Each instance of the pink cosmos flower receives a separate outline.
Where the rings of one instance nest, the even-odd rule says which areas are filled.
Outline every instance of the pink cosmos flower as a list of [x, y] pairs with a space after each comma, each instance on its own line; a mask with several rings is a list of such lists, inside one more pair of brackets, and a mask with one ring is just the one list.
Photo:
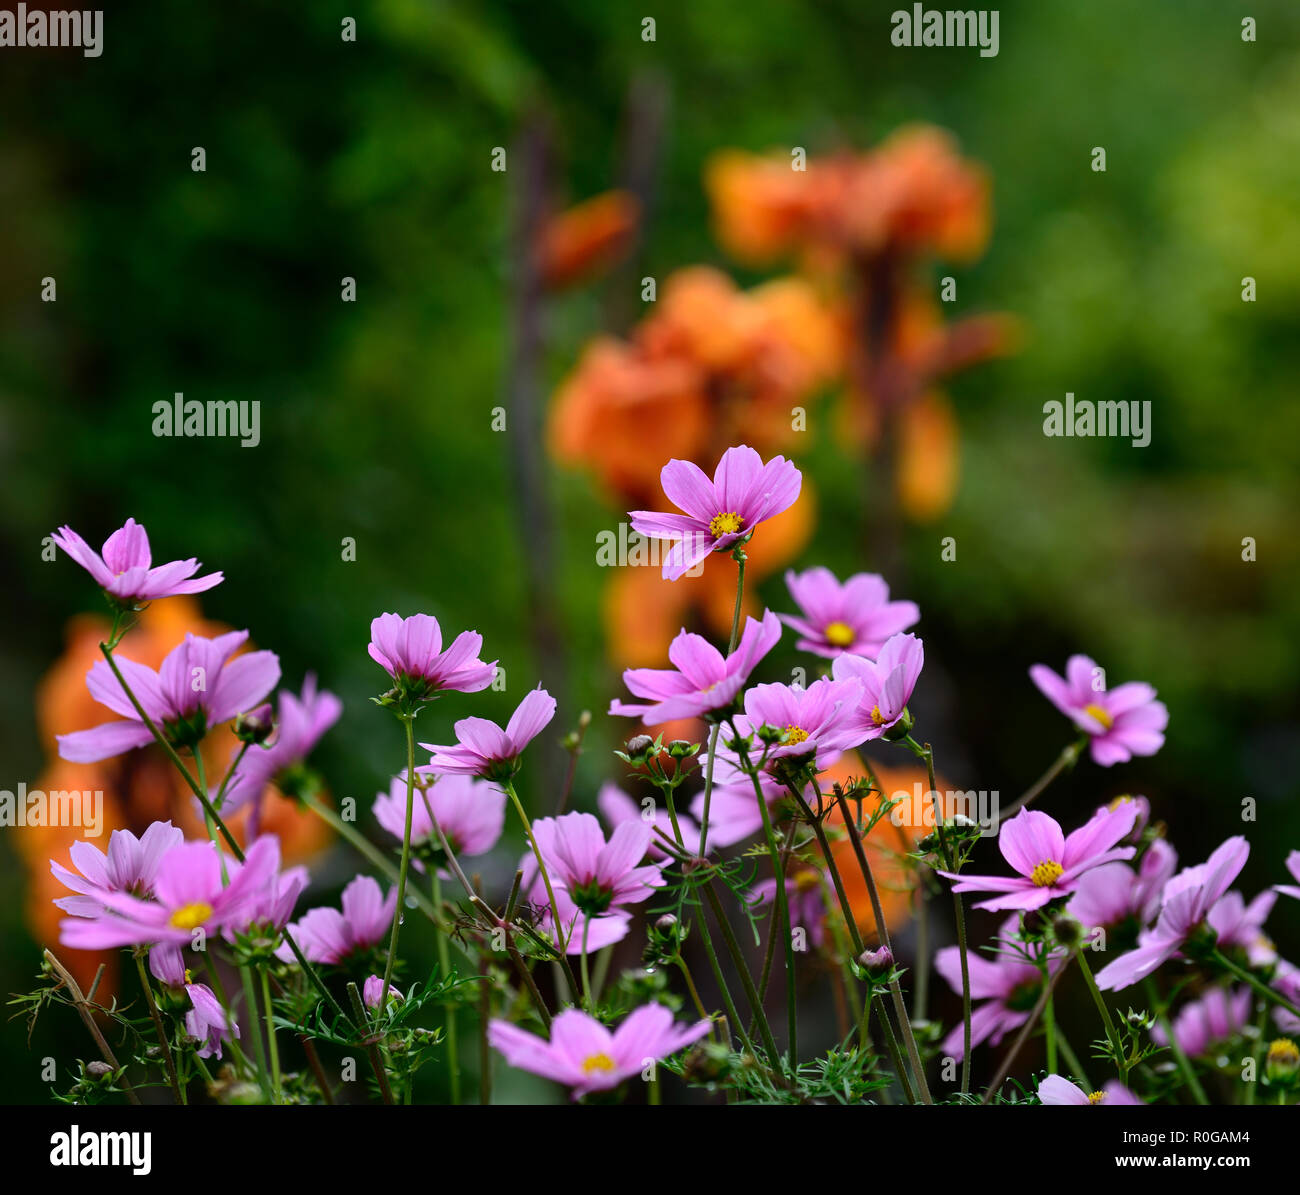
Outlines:
[[[1024, 1024], [1040, 996], [1043, 982], [1039, 967], [1023, 955], [1026, 945], [1016, 943], [1020, 917], [1014, 915], [1003, 923], [995, 940], [996, 952], [990, 958], [972, 950], [967, 956], [971, 1000], [984, 1002], [971, 1010], [971, 1048], [987, 1041], [995, 1048], [1008, 1033]], [[956, 993], [962, 994], [963, 988], [959, 947], [951, 946], [939, 950], [935, 956], [935, 969]], [[961, 1059], [964, 1053], [964, 1025], [958, 1024], [948, 1035], [941, 1047], [944, 1054]], [[1048, 961], [1049, 974], [1058, 969], [1064, 958], [1056, 957]]]
[[[492, 784], [463, 775], [440, 776], [423, 791], [416, 789], [412, 809], [411, 843], [438, 852], [441, 848], [429, 816], [430, 809], [456, 857], [472, 857], [489, 853], [503, 833], [507, 799], [505, 793]], [[404, 771], [393, 779], [388, 792], [378, 794], [372, 808], [378, 823], [400, 842], [404, 836], [407, 795], [407, 779]]]
[[[255, 651], [237, 657], [233, 654], [247, 641], [248, 631], [236, 631], [210, 639], [190, 634], [165, 657], [158, 671], [119, 656], [114, 658], [128, 686], [155, 725], [175, 745], [192, 746], [208, 731], [261, 702], [280, 679], [279, 657], [269, 651]], [[87, 674], [87, 687], [93, 697], [123, 719], [56, 737], [61, 758], [78, 763], [96, 762], [148, 744], [153, 737], [105, 660], [96, 661]]]
[[[1214, 1046], [1235, 1037], [1250, 1021], [1253, 1001], [1250, 989], [1242, 986], [1234, 991], [1218, 987], [1209, 989], [1201, 999], [1186, 1003], [1172, 1022], [1174, 1038], [1183, 1052], [1190, 1058], [1206, 1054]], [[1151, 1036], [1157, 1044], [1168, 1046], [1169, 1040], [1162, 1026], [1157, 1024], [1151, 1028]]]
[[1229, 891], [1210, 909], [1206, 917], [1206, 924], [1215, 931], [1218, 946], [1222, 948], [1236, 947], [1243, 951], [1253, 966], [1265, 965], [1276, 961], [1277, 953], [1273, 943], [1263, 931], [1263, 926], [1276, 901], [1277, 891], [1269, 889], [1259, 894], [1248, 905], [1239, 891]]
[[130, 830], [115, 830], [111, 833], [107, 855], [85, 840], [75, 840], [70, 847], [71, 860], [79, 875], [51, 859], [51, 872], [62, 884], [79, 895], [57, 899], [52, 903], [72, 916], [97, 918], [104, 910], [103, 893], [124, 893], [141, 897], [152, 897], [159, 866], [166, 853], [184, 841], [183, 831], [168, 822], [153, 822], [139, 839]]
[[199, 578], [192, 576], [201, 567], [197, 559], [178, 560], [153, 568], [149, 542], [145, 528], [129, 517], [125, 524], [110, 535], [103, 545], [101, 553], [96, 553], [69, 525], [60, 528], [51, 536], [56, 544], [91, 575], [95, 581], [109, 596], [122, 605], [130, 606], [171, 596], [205, 591], [222, 582], [223, 574], [218, 572]]
[[[766, 755], [769, 763], [780, 759], [814, 757], [818, 766], [827, 767], [844, 751], [857, 746], [866, 738], [859, 707], [862, 699], [862, 686], [857, 680], [820, 678], [805, 689], [783, 684], [760, 684], [749, 689], [744, 696], [745, 714], [735, 720], [741, 734], [751, 735], [765, 725], [786, 732], [786, 742], [770, 747]], [[756, 752], [751, 751], [751, 762], [756, 758]]]
[[565, 888], [557, 887], [555, 892], [556, 910], [552, 909], [544, 882], [537, 868], [533, 855], [529, 852], [520, 860], [519, 867], [525, 874], [521, 889], [535, 912], [537, 929], [546, 934], [569, 955], [580, 955], [585, 947], [588, 953], [593, 953], [624, 939], [630, 930], [632, 915], [621, 908], [613, 907], [603, 914], [592, 916], [581, 911]]
[[600, 916], [612, 907], [641, 903], [666, 883], [657, 864], [640, 865], [649, 848], [652, 831], [650, 824], [639, 820], [621, 822], [606, 840], [597, 818], [591, 814], [575, 812], [555, 818], [540, 819], [533, 823], [533, 831], [553, 884], [562, 886], [580, 910], [591, 916]]
[[[313, 908], [289, 928], [308, 961], [336, 965], [352, 955], [372, 949], [384, 941], [390, 929], [396, 905], [396, 888], [391, 888], [386, 898], [376, 880], [369, 876], [359, 874], [343, 890], [340, 911], [331, 907]], [[284, 961], [290, 961], [293, 956], [286, 944], [277, 954]]]
[[372, 620], [369, 655], [400, 684], [408, 684], [417, 696], [425, 698], [440, 690], [475, 692], [488, 688], [494, 678], [496, 663], [484, 663], [479, 657], [482, 646], [482, 635], [473, 631], [463, 631], [446, 650], [442, 650], [442, 633], [437, 619], [427, 614], [417, 614], [404, 619], [395, 613], [386, 613]]
[[[1287, 868], [1293, 877], [1300, 883], [1300, 850], [1292, 850], [1288, 856], [1286, 862]], [[1274, 890], [1280, 893], [1300, 900], [1300, 886], [1280, 885]]]
[[1101, 1090], [1088, 1093], [1074, 1083], [1057, 1074], [1050, 1074], [1041, 1081], [1038, 1088], [1038, 1094], [1042, 1105], [1142, 1105], [1141, 1101], [1123, 1084], [1117, 1080], [1109, 1080]]
[[278, 839], [267, 835], [252, 844], [241, 867], [232, 860], [224, 861], [230, 883], [223, 884], [222, 861], [210, 842], [189, 842], [174, 846], [162, 856], [153, 881], [153, 901], [120, 892], [100, 891], [95, 896], [103, 907], [97, 915], [77, 915], [61, 922], [61, 942], [78, 949], [102, 949], [120, 946], [168, 943], [187, 945], [199, 928], [209, 937], [227, 925], [245, 924], [249, 908], [254, 907], [278, 872], [280, 854]]
[[240, 1036], [239, 1027], [232, 1015], [228, 1018], [218, 999], [210, 988], [202, 984], [186, 984], [185, 989], [191, 1003], [191, 1008], [185, 1015], [186, 1034], [200, 1043], [196, 1053], [201, 1058], [213, 1057], [222, 1058], [223, 1041]]
[[[382, 978], [378, 975], [372, 974], [364, 982], [362, 993], [363, 1001], [366, 1007], [376, 1010], [380, 1005], [384, 985]], [[404, 1001], [404, 995], [390, 983], [388, 990], [388, 1000]]]
[[672, 459], [660, 472], [664, 493], [684, 514], [632, 511], [629, 516], [634, 529], [646, 537], [675, 540], [664, 559], [663, 578], [675, 581], [713, 552], [728, 550], [749, 537], [760, 523], [788, 509], [799, 496], [802, 477], [797, 467], [779, 455], [765, 464], [753, 448], [742, 445], [729, 448], [719, 460], [712, 482], [698, 466], [685, 460]]
[[670, 645], [668, 657], [675, 668], [666, 670], [642, 668], [625, 670], [623, 677], [628, 689], [647, 703], [626, 703], [616, 700], [611, 703], [609, 714], [642, 718], [647, 725], [656, 725], [673, 720], [697, 717], [729, 707], [743, 688], [755, 666], [771, 651], [782, 635], [780, 621], [771, 611], [765, 613], [761, 623], [749, 618], [735, 651], [725, 658], [707, 639], [683, 629]]
[[1155, 839], [1144, 854], [1137, 871], [1122, 862], [1107, 863], [1093, 869], [1081, 877], [1067, 907], [1067, 914], [1085, 926], [1111, 928], [1132, 918], [1140, 928], [1147, 926], [1158, 915], [1164, 886], [1177, 869], [1177, 853], [1164, 839]]
[[315, 676], [309, 674], [305, 679], [300, 697], [286, 690], [279, 693], [278, 728], [274, 740], [268, 747], [250, 746], [244, 753], [227, 787], [222, 808], [233, 812], [254, 801], [260, 809], [261, 798], [266, 787], [303, 762], [323, 735], [337, 722], [342, 712], [342, 702], [329, 691], [317, 691]]
[[[675, 841], [673, 826], [667, 809], [657, 806], [652, 809], [652, 817], [646, 820], [644, 807], [611, 782], [601, 786], [597, 799], [598, 807], [607, 824], [613, 829], [624, 823], [644, 821], [652, 831], [647, 850], [650, 859], [662, 859], [666, 857], [658, 832], [662, 831], [670, 841]], [[684, 813], [678, 813], [678, 823], [685, 843], [692, 852], [699, 846], [699, 826]]]
[[1030, 677], [1048, 699], [1090, 736], [1090, 748], [1093, 759], [1099, 766], [1111, 766], [1137, 756], [1154, 755], [1163, 744], [1169, 714], [1164, 704], [1156, 700], [1156, 689], [1142, 682], [1130, 682], [1111, 690], [1094, 688], [1095, 679], [1103, 675], [1091, 658], [1077, 653], [1067, 661], [1066, 677], [1062, 678], [1045, 665], [1037, 664], [1030, 668]]
[[1003, 825], [997, 839], [1005, 861], [1019, 874], [1011, 877], [977, 876], [941, 871], [942, 875], [954, 881], [954, 892], [989, 891], [1007, 894], [975, 904], [975, 908], [1031, 910], [1074, 891], [1082, 874], [1111, 861], [1133, 858], [1136, 848], [1114, 846], [1130, 833], [1138, 810], [1129, 802], [1111, 810], [1102, 808], [1084, 825], [1065, 838], [1058, 822], [1041, 811], [1025, 809]]
[[879, 738], [899, 722], [911, 697], [923, 665], [924, 657], [922, 640], [910, 634], [898, 634], [885, 641], [875, 662], [858, 655], [842, 654], [836, 657], [832, 666], [833, 677], [840, 681], [856, 680], [861, 684], [863, 693], [860, 706], [864, 730], [863, 741]]
[[[1271, 984], [1284, 998], [1300, 1008], [1300, 969], [1285, 960], [1279, 960], [1276, 972]], [[1283, 1033], [1294, 1035], [1300, 1032], [1300, 1018], [1281, 1006], [1273, 1008], [1273, 1016], [1276, 1024]]]
[[1211, 909], [1215, 906], [1245, 865], [1250, 849], [1245, 837], [1235, 836], [1228, 839], [1215, 850], [1206, 863], [1186, 868], [1165, 884], [1162, 906], [1156, 926], [1140, 936], [1138, 948], [1121, 956], [1097, 973], [1096, 982], [1101, 990], [1121, 990], [1144, 978], [1177, 953], [1191, 936], [1201, 930]]
[[489, 1040], [511, 1065], [571, 1087], [574, 1100], [591, 1092], [611, 1089], [702, 1037], [710, 1028], [706, 1020], [687, 1027], [674, 1024], [671, 1011], [661, 1005], [651, 1003], [632, 1011], [613, 1033], [586, 1012], [569, 1008], [558, 1014], [552, 1023], [549, 1043], [506, 1021], [494, 1020], [489, 1025]]
[[890, 601], [888, 584], [878, 574], [858, 573], [841, 585], [831, 571], [823, 567], [814, 567], [800, 574], [791, 570], [786, 573], [787, 588], [803, 616], [781, 615], [781, 619], [799, 635], [798, 648], [831, 659], [845, 652], [875, 659], [886, 640], [914, 625], [921, 618], [918, 606], [912, 601]]
[[273, 875], [264, 887], [254, 893], [239, 915], [232, 918], [222, 929], [223, 936], [232, 941], [236, 934], [260, 933], [266, 931], [275, 933], [284, 929], [291, 919], [298, 899], [311, 880], [307, 867], [299, 865]]
[[455, 722], [457, 743], [443, 746], [421, 743], [422, 748], [434, 754], [430, 764], [416, 770], [422, 773], [463, 774], [498, 781], [508, 779], [517, 772], [522, 751], [553, 719], [556, 709], [556, 700], [540, 687], [526, 695], [514, 712], [504, 730], [497, 723], [481, 717], [466, 718]]

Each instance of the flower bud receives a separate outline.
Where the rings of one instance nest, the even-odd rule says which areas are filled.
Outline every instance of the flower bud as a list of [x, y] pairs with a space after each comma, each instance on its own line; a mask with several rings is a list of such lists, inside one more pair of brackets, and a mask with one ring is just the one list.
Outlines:
[[266, 702], [254, 709], [240, 714], [234, 719], [233, 728], [236, 737], [242, 742], [255, 745], [265, 744], [272, 735], [275, 723], [271, 705]]
[[678, 739], [670, 742], [667, 747], [670, 757], [674, 759], [681, 759], [694, 754], [698, 749], [698, 744], [684, 740]]
[[1083, 937], [1083, 926], [1076, 920], [1066, 915], [1062, 915], [1057, 917], [1053, 923], [1053, 932], [1057, 941], [1068, 950], [1073, 950], [1081, 941]]
[[1266, 1057], [1266, 1076], [1272, 1083], [1291, 1083], [1300, 1071], [1300, 1050], [1290, 1038], [1279, 1038], [1270, 1042]]
[[627, 761], [634, 766], [641, 766], [647, 763], [654, 753], [654, 741], [649, 735], [641, 734], [631, 738], [625, 743], [624, 750]]
[[874, 949], [868, 949], [858, 956], [858, 962], [870, 978], [881, 978], [888, 974], [893, 969], [895, 960], [891, 950], [886, 946], [882, 945]]

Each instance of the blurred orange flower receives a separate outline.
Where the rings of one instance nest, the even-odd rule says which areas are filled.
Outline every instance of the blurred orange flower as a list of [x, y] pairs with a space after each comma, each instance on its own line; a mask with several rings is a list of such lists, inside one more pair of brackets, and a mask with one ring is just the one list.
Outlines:
[[[104, 710], [88, 693], [84, 678], [95, 660], [102, 658], [98, 646], [111, 629], [106, 618], [86, 615], [73, 618], [68, 624], [65, 650], [38, 685], [35, 702], [38, 732], [49, 762], [31, 787], [43, 791], [103, 792], [104, 802], [103, 834], [93, 844], [105, 851], [109, 833], [118, 828], [140, 833], [153, 821], [170, 819], [192, 838], [207, 837], [191, 791], [159, 748], [150, 747], [93, 764], [73, 764], [58, 758], [54, 735], [92, 726], [104, 721]], [[26, 827], [24, 833], [14, 837], [27, 872], [26, 918], [36, 940], [55, 946], [63, 913], [51, 903], [68, 892], [48, 871], [51, 858], [68, 866], [70, 845], [83, 833], [77, 826]], [[232, 629], [204, 619], [193, 598], [175, 597], [150, 605], [123, 639], [119, 650], [123, 656], [155, 668], [188, 631], [210, 637]], [[300, 860], [318, 851], [331, 836], [324, 822], [270, 791], [264, 803], [263, 831], [279, 836], [285, 861]], [[223, 777], [238, 743], [224, 726], [205, 737], [202, 753], [208, 777]], [[107, 963], [110, 980], [117, 963], [116, 953], [70, 952], [63, 961], [83, 985], [88, 984], [100, 962]], [[236, 838], [242, 842], [246, 809], [228, 822]]]
[[552, 290], [563, 289], [607, 269], [626, 255], [635, 237], [640, 219], [640, 204], [634, 195], [624, 190], [611, 190], [589, 199], [553, 216], [542, 224], [535, 247], [536, 267], [543, 286]]

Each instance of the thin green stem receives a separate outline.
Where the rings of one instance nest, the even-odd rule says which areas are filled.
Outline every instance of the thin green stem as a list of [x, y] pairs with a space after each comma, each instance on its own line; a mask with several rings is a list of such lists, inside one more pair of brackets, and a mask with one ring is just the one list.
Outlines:
[[[460, 1105], [460, 1070], [459, 1061], [457, 1015], [455, 1006], [449, 1003], [445, 1008], [449, 1077], [449, 1087], [452, 1105]], [[439, 932], [436, 936], [439, 969], [444, 980], [450, 976], [450, 959], [446, 933]], [[440, 915], [444, 907], [438, 866], [431, 865], [432, 879], [432, 900]]]
[[1221, 951], [1215, 950], [1211, 956], [1218, 964], [1235, 976], [1248, 984], [1262, 997], [1273, 1004], [1286, 1010], [1296, 1017], [1300, 1017], [1300, 1007], [1284, 997], [1255, 976], [1228, 959]]
[[265, 1021], [271, 1072], [271, 1083], [274, 1103], [281, 1102], [281, 1077], [278, 1044], [274, 1022], [274, 1010], [271, 995], [268, 968], [263, 967], [261, 971], [262, 992], [265, 1009]]
[[1151, 1006], [1150, 1010], [1163, 1032], [1180, 1071], [1198, 1104], [1208, 1106], [1210, 1102], [1199, 1080], [1191, 1063], [1177, 1038], [1165, 1012], [1161, 1009], [1161, 1002], [1154, 981], [1148, 976], [1144, 981], [1144, 991]]
[[1075, 949], [1075, 957], [1085, 978], [1085, 982], [1104, 1023], [1107, 1037], [1111, 1044], [1116, 1066], [1121, 1082], [1127, 1082], [1128, 1067], [1121, 1040], [1113, 1022], [1110, 1012], [1103, 999], [1080, 946]]
[[177, 1102], [184, 1106], [187, 1102], [184, 1089], [180, 1083], [165, 1029], [153, 993], [151, 984], [145, 966], [143, 954], [137, 952], [134, 957], [145, 1000], [151, 1017], [163, 1056], [169, 1081]]
[[394, 964], [397, 957], [400, 929], [404, 917], [407, 880], [409, 868], [414, 796], [415, 766], [413, 714], [404, 713], [399, 716], [405, 730], [407, 766], [406, 774], [407, 786], [407, 795], [397, 893], [379, 1004], [380, 1009], [386, 1008]]
[[[698, 854], [704, 857], [706, 850], [713, 783], [714, 762], [721, 727], [715, 722], [710, 731], [702, 809]], [[732, 554], [738, 565], [736, 594], [733, 609], [732, 626], [727, 653], [728, 657], [735, 650], [738, 640], [744, 588], [745, 568], [747, 558], [742, 545], [737, 545]]]

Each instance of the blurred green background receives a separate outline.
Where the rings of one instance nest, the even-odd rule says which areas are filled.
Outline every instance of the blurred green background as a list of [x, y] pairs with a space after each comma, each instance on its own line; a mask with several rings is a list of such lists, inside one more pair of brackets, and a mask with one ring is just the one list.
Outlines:
[[[0, 531], [9, 581], [0, 591], [0, 788], [35, 779], [42, 765], [30, 700], [74, 612], [100, 609], [89, 580], [69, 562], [42, 563], [41, 538], [66, 521], [97, 545], [129, 515], [148, 526], [158, 560], [193, 555], [227, 575], [203, 609], [280, 653], [289, 684], [313, 668], [347, 709], [315, 757], [336, 794], [369, 798], [401, 760], [398, 728], [367, 702], [383, 679], [365, 653], [370, 618], [384, 610], [434, 612], [447, 628], [476, 627], [513, 677], [509, 693], [475, 697], [473, 712], [503, 717], [536, 675], [507, 440], [490, 426], [505, 389], [511, 276], [510, 175], [490, 171], [493, 147], [513, 146], [524, 116], [545, 109], [558, 144], [558, 174], [575, 200], [616, 184], [629, 88], [654, 79], [668, 99], [654, 210], [636, 276], [706, 261], [734, 270], [712, 240], [700, 169], [719, 148], [871, 146], [903, 122], [946, 126], [992, 172], [995, 225], [989, 252], [960, 278], [958, 311], [1007, 310], [1028, 332], [1018, 356], [965, 373], [952, 387], [961, 429], [962, 483], [954, 508], [934, 525], [906, 532], [903, 595], [921, 602], [928, 669], [916, 702], [947, 776], [965, 786], [1019, 793], [1066, 743], [1068, 726], [1028, 683], [1027, 666], [1086, 650], [1119, 680], [1148, 679], [1172, 711], [1168, 745], [1157, 757], [1105, 772], [1085, 764], [1042, 807], [1069, 821], [1119, 791], [1145, 791], [1189, 864], [1239, 826], [1241, 799], [1260, 802], [1246, 891], [1280, 879], [1285, 850], [1298, 846], [1300, 559], [1296, 532], [1300, 354], [1300, 10], [1279, 0], [1239, 6], [1208, 0], [1003, 2], [1000, 55], [891, 47], [888, 3], [693, 0], [641, 12], [622, 5], [319, 0], [309, 6], [237, 2], [184, 10], [137, 4], [106, 13], [105, 54], [7, 49], [0, 61]], [[616, 678], [603, 657], [594, 534], [619, 519], [580, 475], [550, 478], [561, 534], [548, 561], [570, 674], [556, 734], [584, 707], [598, 712], [576, 796], [589, 809], [619, 730], [604, 714]], [[818, 474], [823, 518], [802, 563], [861, 570], [859, 483], [820, 425], [799, 462]], [[262, 444], [154, 438], [151, 405], [179, 390], [191, 399], [260, 399]], [[1044, 439], [1041, 405], [1069, 390], [1084, 399], [1151, 400], [1153, 442]], [[9, 833], [0, 835], [0, 988], [28, 988], [40, 954], [26, 927]], [[603, 322], [596, 293], [578, 289], [547, 312], [543, 364], [548, 390]], [[17, 1021], [0, 1038], [7, 1101], [44, 1098], [36, 1061], [71, 1014], [57, 1012], [29, 1052]], [[421, 737], [441, 739], [469, 700], [436, 707]], [[1294, 908], [1279, 907], [1271, 924], [1283, 948], [1300, 949]], [[539, 764], [528, 776], [534, 806], [550, 809]], [[958, 562], [939, 561], [942, 535], [957, 537]], [[777, 578], [764, 593], [775, 609], [791, 608]], [[57, 303], [40, 302], [42, 277], [57, 278]], [[1258, 19], [1258, 42], [1242, 43], [1240, 19]], [[357, 18], [357, 43], [340, 41], [342, 17]], [[1257, 279], [1259, 301], [1241, 302], [1242, 277]], [[356, 278], [357, 302], [340, 302], [342, 277]], [[657, 41], [641, 41], [641, 16], [656, 17]], [[1095, 145], [1107, 148], [1107, 173], [1089, 169]], [[207, 172], [190, 171], [193, 146], [207, 150]], [[1242, 562], [1242, 537], [1256, 537], [1258, 561]], [[356, 537], [356, 562], [341, 561], [342, 537]]]

